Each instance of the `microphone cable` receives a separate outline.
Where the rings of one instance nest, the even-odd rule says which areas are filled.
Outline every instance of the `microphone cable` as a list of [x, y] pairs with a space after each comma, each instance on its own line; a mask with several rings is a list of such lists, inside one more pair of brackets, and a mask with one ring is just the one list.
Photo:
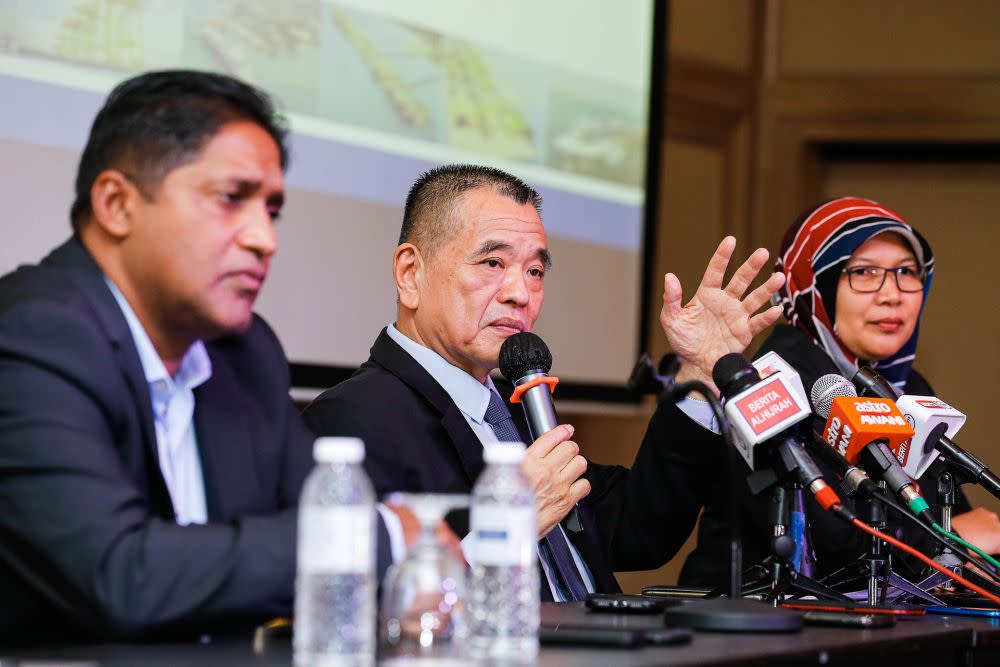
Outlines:
[[[985, 571], [1000, 587], [1000, 572], [995, 568], [1000, 567], [1000, 563], [977, 547], [967, 542], [958, 536], [946, 531], [938, 524], [934, 522], [932, 527], [927, 525], [897, 502], [887, 493], [877, 488], [875, 492], [881, 501], [911, 522], [918, 526], [942, 545], [948, 548], [967, 561], [973, 563]], [[981, 556], [985, 557], [988, 562], [984, 563], [970, 554], [966, 549], [971, 549]], [[949, 542], [945, 537], [956, 539], [956, 543]]]
[[948, 532], [941, 526], [935, 522], [932, 525], [933, 529], [952, 540], [957, 544], [961, 545], [968, 549], [970, 549], [979, 555], [991, 565], [995, 567], [1000, 567], [1000, 562], [980, 548], [973, 544], [965, 540], [955, 533]]
[[996, 604], [1000, 605], [1000, 597], [975, 584], [938, 563], [918, 550], [880, 531], [869, 526], [860, 520], [844, 507], [840, 505], [836, 505], [830, 509], [836, 515], [864, 532], [893, 546], [916, 558], [925, 564], [965, 587], [983, 596]]

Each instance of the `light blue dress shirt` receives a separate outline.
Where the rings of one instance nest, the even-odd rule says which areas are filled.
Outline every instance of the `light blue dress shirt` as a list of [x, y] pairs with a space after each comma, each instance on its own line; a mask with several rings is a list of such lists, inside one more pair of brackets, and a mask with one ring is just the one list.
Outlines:
[[104, 279], [114, 296], [127, 322], [145, 374], [153, 411], [159, 466], [171, 498], [177, 523], [181, 525], [207, 523], [207, 515], [204, 482], [194, 422], [195, 400], [193, 390], [212, 376], [211, 361], [202, 341], [195, 341], [185, 354], [175, 375], [169, 374], [135, 313], [119, 290], [109, 278]]
[[[490, 391], [496, 391], [492, 378], [488, 377], [484, 385], [463, 370], [451, 364], [434, 351], [417, 343], [398, 331], [393, 323], [387, 326], [387, 334], [437, 381], [454, 402], [473, 431], [484, 446], [498, 441], [490, 425], [485, 419], [485, 414], [490, 401]], [[592, 593], [595, 589], [592, 575], [572, 542], [567, 539], [570, 551], [588, 591]], [[554, 600], [561, 601], [565, 599], [556, 583], [550, 564], [540, 554], [540, 561]], [[468, 555], [471, 544], [468, 535], [463, 541], [463, 548]], [[563, 530], [562, 526], [557, 524], [554, 530]]]
[[691, 419], [705, 428], [717, 434], [721, 433], [716, 417], [709, 403], [688, 397], [685, 397], [677, 402], [677, 407]]

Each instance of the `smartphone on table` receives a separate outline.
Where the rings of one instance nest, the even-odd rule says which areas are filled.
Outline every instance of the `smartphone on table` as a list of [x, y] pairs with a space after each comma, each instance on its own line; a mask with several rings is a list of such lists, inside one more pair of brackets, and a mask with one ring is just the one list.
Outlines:
[[663, 598], [656, 598], [642, 595], [590, 593], [587, 598], [585, 604], [587, 608], [594, 612], [651, 614], [662, 613], [666, 608], [680, 604], [678, 600]]

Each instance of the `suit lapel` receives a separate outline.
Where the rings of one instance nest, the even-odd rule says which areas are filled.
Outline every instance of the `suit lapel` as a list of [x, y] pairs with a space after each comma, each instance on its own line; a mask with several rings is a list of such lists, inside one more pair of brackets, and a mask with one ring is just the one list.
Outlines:
[[[459, 456], [471, 487], [483, 468], [483, 446], [454, 402], [447, 393], [421, 365], [388, 336], [384, 328], [371, 348], [371, 360], [395, 375], [419, 394], [442, 415], [441, 422]], [[592, 542], [600, 537], [592, 511], [582, 501], [579, 506], [580, 519], [584, 527], [583, 531], [566, 531], [591, 571], [598, 592], [621, 592], [604, 555], [601, 546]], [[527, 429], [527, 425], [521, 410], [511, 410], [515, 423], [525, 442], [531, 442]], [[547, 580], [543, 575], [540, 579], [542, 601], [553, 601]], [[510, 396], [506, 386], [500, 384], [501, 395]]]
[[253, 407], [244, 405], [230, 388], [236, 386], [235, 379], [231, 378], [228, 367], [212, 354], [212, 377], [195, 389], [196, 405], [194, 418], [200, 458], [202, 463], [208, 517], [210, 521], [224, 521], [235, 516], [261, 495], [260, 482], [253, 452], [260, 450], [252, 443], [256, 435], [247, 423]]
[[[596, 592], [605, 593], [616, 593], [621, 592], [620, 588], [607, 559], [596, 517], [588, 499], [584, 498], [577, 505], [578, 524], [573, 523], [574, 513], [569, 514], [561, 523], [567, 536], [577, 550], [589, 569], [595, 585]], [[526, 417], [522, 408], [514, 406], [509, 406], [517, 428], [526, 443], [530, 443], [531, 439]], [[504, 379], [496, 382], [498, 391], [504, 399], [508, 401], [514, 387]], [[543, 581], [542, 594], [551, 598], [551, 592], [547, 584]]]
[[594, 513], [588, 502], [584, 499], [577, 506], [577, 511], [583, 530], [577, 531], [565, 530], [566, 534], [578, 551], [590, 570], [595, 586], [595, 591], [601, 593], [619, 593], [621, 590], [606, 556], [604, 545], [600, 544], [601, 536]]
[[126, 320], [117, 302], [104, 280], [103, 273], [78, 238], [74, 236], [49, 254], [42, 263], [50, 266], [72, 271], [77, 281], [90, 297], [90, 302], [110, 341], [115, 352], [118, 364], [130, 393], [132, 401], [140, 416], [145, 466], [149, 486], [148, 491], [152, 508], [159, 515], [173, 519], [175, 515], [168, 491], [160, 469], [150, 394], [139, 356]]
[[389, 337], [387, 330], [383, 329], [377, 338], [371, 350], [372, 360], [396, 376], [427, 401], [441, 416], [441, 424], [455, 449], [471, 488], [483, 467], [483, 446], [457, 406], [440, 384], [411, 356]]

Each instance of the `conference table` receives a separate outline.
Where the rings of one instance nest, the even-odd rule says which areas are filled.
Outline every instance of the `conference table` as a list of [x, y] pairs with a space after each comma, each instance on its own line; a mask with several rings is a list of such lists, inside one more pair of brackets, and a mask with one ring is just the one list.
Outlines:
[[[930, 615], [899, 620], [895, 627], [869, 630], [810, 626], [795, 634], [731, 634], [695, 632], [690, 643], [661, 647], [615, 648], [543, 646], [537, 661], [538, 667], [611, 667], [669, 665], [847, 665], [851, 667], [919, 665], [976, 667], [982, 665], [1000, 665], [1000, 623], [994, 620], [958, 616]], [[250, 630], [244, 635], [204, 638], [197, 642], [161, 644], [106, 644], [39, 649], [0, 650], [0, 667], [167, 667], [236, 666], [285, 667], [292, 665], [290, 640], [285, 636], [255, 647]], [[593, 617], [579, 604], [542, 605], [543, 623], [568, 622]]]

